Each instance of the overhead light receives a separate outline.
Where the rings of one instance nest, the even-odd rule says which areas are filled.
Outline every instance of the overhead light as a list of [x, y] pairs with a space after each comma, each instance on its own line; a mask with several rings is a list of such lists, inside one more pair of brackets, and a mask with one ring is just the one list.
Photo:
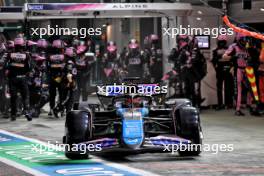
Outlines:
[[260, 8], [260, 11], [264, 12], [264, 8]]
[[196, 12], [201, 15], [202, 13], [203, 15], [203, 12], [199, 10]]
[[199, 17], [195, 18], [199, 21], [201, 21], [203, 19]]

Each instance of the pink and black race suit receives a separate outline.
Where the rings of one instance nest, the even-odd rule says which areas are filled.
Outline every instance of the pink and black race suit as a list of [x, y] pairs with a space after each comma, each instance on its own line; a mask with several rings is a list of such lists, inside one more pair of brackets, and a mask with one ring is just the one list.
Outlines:
[[17, 53], [10, 53], [8, 59], [8, 64], [9, 76], [12, 77], [18, 76], [21, 75], [26, 75], [29, 71], [29, 56], [25, 53], [19, 52], [15, 52]]
[[50, 73], [52, 77], [61, 76], [63, 70], [65, 65], [65, 58], [63, 54], [56, 54], [54, 55], [50, 55], [49, 60], [49, 65]]
[[88, 65], [88, 63], [86, 57], [78, 57], [76, 61], [76, 67], [79, 72], [87, 71]]
[[[237, 89], [238, 90], [234, 90], [237, 92], [236, 106], [236, 111], [240, 110], [242, 97], [242, 83], [246, 83], [245, 82], [247, 79], [245, 69], [248, 66], [247, 61], [248, 57], [249, 59], [249, 54], [247, 50], [244, 48], [240, 48], [236, 43], [231, 45], [230, 45], [226, 52], [224, 53], [235, 58], [234, 64], [236, 67], [236, 72], [234, 73], [236, 78], [236, 82], [235, 82]], [[250, 97], [248, 97], [248, 104], [249, 103]]]
[[41, 53], [43, 54], [37, 54], [33, 57], [34, 65], [33, 69], [33, 73], [32, 77], [33, 75], [32, 85], [36, 88], [41, 88], [44, 78], [46, 75], [47, 70], [45, 69], [47, 69], [46, 58], [45, 53]]
[[135, 77], [142, 77], [143, 75], [144, 69], [143, 71], [144, 60], [141, 54], [139, 53], [141, 52], [136, 52], [138, 53], [129, 53], [127, 57], [126, 58], [125, 65], [127, 66], [128, 76]]

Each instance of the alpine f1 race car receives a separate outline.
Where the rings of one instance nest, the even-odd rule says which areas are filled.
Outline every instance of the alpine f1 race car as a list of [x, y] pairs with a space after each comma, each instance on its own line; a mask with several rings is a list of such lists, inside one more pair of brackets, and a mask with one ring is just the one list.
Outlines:
[[[65, 135], [62, 142], [70, 146], [78, 145], [77, 149], [73, 150], [65, 150], [66, 157], [73, 159], [83, 159], [88, 158], [88, 155], [93, 152], [122, 152], [126, 154], [131, 154], [149, 152], [169, 152], [177, 146], [184, 145], [192, 146], [181, 150], [177, 150], [181, 156], [196, 156], [201, 153], [202, 133], [200, 122], [199, 111], [194, 107], [188, 99], [170, 99], [166, 100], [164, 93], [157, 93], [153, 91], [159, 85], [155, 84], [135, 84], [131, 77], [125, 84], [119, 85], [110, 85], [98, 86], [97, 96], [101, 103], [95, 104], [86, 102], [82, 102], [75, 104], [74, 109], [66, 114]], [[86, 147], [90, 145], [97, 146], [93, 151], [87, 149], [87, 152], [82, 152], [80, 145], [84, 143]], [[127, 86], [131, 90], [131, 86], [138, 92], [128, 93], [122, 89]], [[139, 92], [140, 88], [144, 91]]]

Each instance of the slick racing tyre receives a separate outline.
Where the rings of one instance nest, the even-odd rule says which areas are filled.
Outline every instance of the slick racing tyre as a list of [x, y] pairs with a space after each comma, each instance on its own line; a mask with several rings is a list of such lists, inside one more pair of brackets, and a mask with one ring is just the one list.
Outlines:
[[201, 137], [202, 133], [200, 127], [195, 128], [197, 129], [193, 129], [192, 134], [193, 135], [189, 137], [189, 140], [193, 141], [192, 142], [190, 146], [188, 146], [188, 149], [183, 151], [181, 150], [179, 150], [180, 157], [181, 156], [199, 156], [202, 150], [202, 135]]
[[69, 152], [65, 152], [65, 156], [69, 159], [74, 160], [79, 160], [88, 159], [89, 158], [89, 154], [82, 154]]
[[86, 145], [83, 143], [89, 140], [91, 135], [91, 113], [86, 111], [76, 110], [67, 113], [65, 126], [66, 130], [65, 129], [66, 133], [63, 138], [63, 142], [65, 145], [65, 156], [70, 159], [87, 159], [89, 156], [89, 152], [90, 151], [86, 150]]
[[202, 147], [202, 140], [203, 136], [202, 135], [202, 131], [200, 123], [200, 118], [199, 113], [197, 109], [191, 106], [184, 106], [179, 109], [177, 109], [175, 113], [176, 117], [177, 130], [177, 134], [181, 137], [185, 139], [191, 140], [191, 144], [180, 146], [181, 147], [179, 151], [178, 151], [181, 156], [197, 156], [201, 153]]

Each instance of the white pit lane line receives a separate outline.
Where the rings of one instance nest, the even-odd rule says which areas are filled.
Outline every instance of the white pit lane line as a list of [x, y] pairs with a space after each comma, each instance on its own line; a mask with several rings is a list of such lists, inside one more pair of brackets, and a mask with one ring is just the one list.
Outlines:
[[[101, 163], [107, 166], [119, 169], [141, 175], [146, 176], [160, 176], [160, 175], [152, 173], [153, 172], [146, 171], [139, 169], [130, 167], [122, 164], [114, 163], [107, 161], [95, 156], [91, 156], [90, 159], [92, 161]], [[38, 176], [49, 176], [39, 171], [25, 166], [10, 160], [5, 158], [0, 157], [0, 161], [6, 164], [28, 173], [31, 174]], [[28, 141], [37, 143], [41, 144], [45, 146], [49, 146], [44, 142], [36, 139], [27, 137], [13, 133], [3, 130], [0, 129], [0, 133], [1, 133], [12, 136], [18, 138], [23, 139]]]

